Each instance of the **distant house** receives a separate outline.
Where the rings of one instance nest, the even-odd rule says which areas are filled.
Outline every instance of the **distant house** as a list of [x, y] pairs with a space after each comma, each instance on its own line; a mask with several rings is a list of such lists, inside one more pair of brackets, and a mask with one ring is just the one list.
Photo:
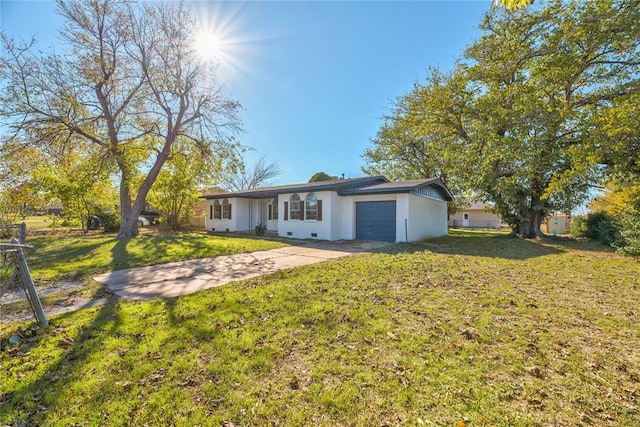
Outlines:
[[490, 229], [500, 229], [502, 225], [502, 220], [500, 216], [490, 211], [493, 207], [479, 200], [472, 200], [474, 199], [468, 201], [468, 203], [454, 214], [450, 216], [448, 223], [449, 227], [456, 228], [467, 228]]
[[53, 206], [49, 206], [42, 208], [42, 211], [47, 215], [56, 215], [56, 216], [60, 215], [63, 209], [63, 206], [59, 205], [55, 205]]
[[571, 216], [567, 214], [563, 213], [553, 213], [548, 216], [544, 221], [541, 226], [541, 231], [547, 234], [559, 235], [564, 234], [568, 234], [570, 230]]
[[207, 201], [206, 229], [214, 231], [252, 231], [258, 225], [266, 226], [266, 230], [284, 237], [331, 240], [374, 240], [394, 242], [415, 241], [447, 234], [447, 202], [454, 200], [440, 179], [436, 178], [396, 182], [389, 182], [384, 176], [376, 176], [269, 187], [243, 191], [203, 196]]

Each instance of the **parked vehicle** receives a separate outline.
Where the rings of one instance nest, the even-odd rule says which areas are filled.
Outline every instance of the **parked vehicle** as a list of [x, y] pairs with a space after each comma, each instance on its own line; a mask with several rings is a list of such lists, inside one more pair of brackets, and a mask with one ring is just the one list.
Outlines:
[[142, 211], [139, 217], [138, 218], [138, 226], [140, 227], [154, 225], [159, 223], [160, 221], [160, 217], [159, 213], [151, 211]]

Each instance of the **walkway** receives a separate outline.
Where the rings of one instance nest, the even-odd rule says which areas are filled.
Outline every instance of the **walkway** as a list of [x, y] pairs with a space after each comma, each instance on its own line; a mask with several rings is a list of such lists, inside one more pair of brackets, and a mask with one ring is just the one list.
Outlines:
[[370, 251], [389, 244], [382, 242], [323, 242], [309, 244], [302, 246], [290, 246], [277, 249], [203, 259], [190, 260], [110, 272], [96, 276], [95, 280], [104, 284], [120, 297], [138, 300], [179, 296], [222, 285], [230, 282], [252, 278], [257, 276], [304, 265], [312, 264], [347, 256], [353, 253]]

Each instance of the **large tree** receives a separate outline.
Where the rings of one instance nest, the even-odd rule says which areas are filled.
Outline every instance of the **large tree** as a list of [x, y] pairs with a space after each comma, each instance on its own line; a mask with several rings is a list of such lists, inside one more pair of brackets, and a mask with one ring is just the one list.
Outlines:
[[29, 144], [48, 144], [52, 141], [66, 140], [71, 145], [79, 137], [100, 151], [104, 163], [114, 165], [118, 173], [121, 225], [118, 238], [132, 237], [138, 233], [137, 219], [144, 206], [145, 200], [162, 167], [171, 156], [175, 142], [180, 138], [192, 145], [194, 154], [208, 159], [233, 142], [229, 131], [236, 131], [238, 124], [236, 114], [238, 103], [227, 98], [215, 78], [215, 64], [200, 61], [193, 47], [195, 22], [190, 10], [184, 3], [128, 2], [113, 0], [87, 0], [66, 2], [58, 0], [58, 11], [66, 21], [59, 34], [66, 50], [59, 53], [35, 54], [31, 44], [20, 44], [3, 36], [4, 52], [0, 60], [2, 84], [0, 113], [11, 132], [11, 141], [19, 138]]
[[404, 176], [416, 170], [442, 175], [456, 190], [479, 194], [485, 199], [494, 203], [497, 211], [512, 226], [514, 233], [527, 238], [540, 237], [540, 222], [552, 210], [568, 211], [584, 199], [590, 186], [601, 178], [607, 164], [613, 165], [638, 155], [632, 150], [638, 140], [638, 129], [625, 125], [623, 133], [613, 122], [612, 117], [637, 117], [638, 104], [633, 102], [639, 91], [640, 39], [640, 9], [638, 0], [619, 1], [604, 0], [590, 3], [553, 1], [544, 8], [534, 8], [515, 13], [493, 10], [479, 27], [484, 31], [481, 38], [469, 46], [453, 71], [446, 74], [433, 69], [427, 81], [402, 98], [365, 155], [368, 171], [399, 166]]

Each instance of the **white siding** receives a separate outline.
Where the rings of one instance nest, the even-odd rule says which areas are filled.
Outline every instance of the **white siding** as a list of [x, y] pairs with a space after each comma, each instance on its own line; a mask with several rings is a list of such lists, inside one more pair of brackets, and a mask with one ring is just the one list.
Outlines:
[[[446, 202], [412, 194], [388, 194], [353, 196], [340, 196], [334, 191], [316, 192], [317, 199], [322, 201], [322, 220], [285, 220], [285, 202], [289, 201], [291, 194], [281, 194], [278, 198], [278, 220], [266, 221], [267, 200], [257, 199], [227, 198], [232, 207], [232, 220], [218, 220], [210, 218], [210, 208], [215, 200], [207, 200], [206, 229], [218, 231], [247, 231], [254, 230], [257, 224], [266, 222], [268, 230], [277, 230], [280, 236], [304, 239], [339, 240], [353, 240], [356, 236], [356, 203], [371, 201], [396, 201], [396, 242], [415, 241], [447, 234], [447, 206]], [[307, 193], [298, 193], [303, 204]]]
[[353, 202], [351, 197], [343, 197], [339, 196], [334, 192], [331, 196], [331, 203], [332, 209], [330, 213], [332, 220], [332, 240], [350, 240], [355, 239], [355, 205]]
[[[246, 230], [246, 224], [248, 224], [249, 212], [249, 204], [247, 199], [231, 198], [227, 198], [231, 206], [231, 219], [211, 219], [210, 210], [215, 200], [207, 200], [207, 215], [205, 223], [206, 230], [225, 231], [233, 232]], [[218, 199], [221, 204], [224, 199]]]
[[[285, 215], [284, 203], [289, 202], [290, 197], [293, 193], [279, 195], [279, 214], [277, 230], [279, 236], [306, 239], [313, 239], [332, 240], [332, 232], [331, 227], [332, 219], [331, 214], [332, 210], [331, 197], [336, 192], [323, 191], [325, 192], [315, 192], [318, 200], [322, 200], [322, 221], [310, 220], [291, 220], [287, 214], [288, 220], [284, 221]], [[298, 193], [302, 203], [304, 203], [305, 198], [308, 193]]]
[[408, 241], [419, 241], [426, 238], [442, 236], [448, 234], [447, 219], [447, 204], [446, 202], [410, 194], [406, 194], [408, 202], [407, 222], [408, 224]]

